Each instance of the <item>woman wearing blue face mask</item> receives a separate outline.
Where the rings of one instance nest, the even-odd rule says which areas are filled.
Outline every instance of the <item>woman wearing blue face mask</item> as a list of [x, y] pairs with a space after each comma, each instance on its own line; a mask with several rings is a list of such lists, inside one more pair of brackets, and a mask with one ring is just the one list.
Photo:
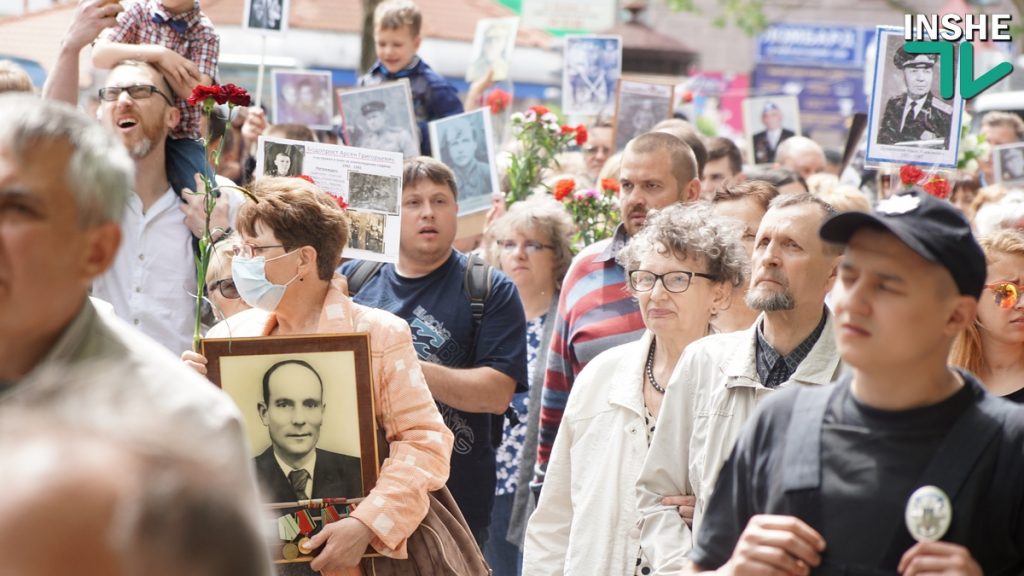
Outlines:
[[[366, 500], [349, 517], [330, 524], [310, 540], [310, 550], [325, 546], [310, 566], [314, 571], [337, 572], [357, 565], [368, 544], [388, 557], [404, 557], [407, 539], [427, 513], [427, 492], [441, 488], [447, 480], [453, 437], [441, 418], [420, 371], [403, 368], [418, 365], [407, 323], [389, 313], [355, 304], [346, 294], [345, 280], [334, 274], [348, 238], [348, 219], [334, 199], [312, 184], [300, 178], [262, 178], [251, 189], [258, 202], [245, 204], [239, 209], [236, 226], [242, 238], [232, 261], [232, 276], [240, 296], [254, 308], [232, 316], [230, 330], [224, 321], [210, 329], [209, 338], [368, 332], [370, 337], [376, 416], [389, 441], [391, 456]], [[201, 373], [206, 373], [206, 358], [187, 350], [181, 358]]]

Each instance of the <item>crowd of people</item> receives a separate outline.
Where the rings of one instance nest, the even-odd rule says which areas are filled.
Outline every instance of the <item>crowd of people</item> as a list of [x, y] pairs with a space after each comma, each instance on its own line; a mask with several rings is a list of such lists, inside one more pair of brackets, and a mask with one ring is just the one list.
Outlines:
[[[684, 118], [667, 119], [615, 151], [613, 118], [594, 118], [587, 140], [542, 177], [618, 182], [615, 235], [584, 247], [571, 244], [576, 221], [542, 183], [530, 198], [506, 206], [499, 194], [480, 237], [469, 247], [457, 242], [461, 175], [430, 155], [425, 123], [478, 106], [491, 75], [483, 75], [465, 100], [418, 56], [423, 18], [410, 0], [386, 0], [374, 14], [378, 62], [360, 81], [364, 86], [408, 77], [422, 141], [402, 171], [398, 259], [388, 264], [341, 259], [346, 246], [367, 247], [382, 233], [296, 171], [296, 158], [276, 148], [264, 176], [252, 177], [259, 135], [336, 143], [336, 136], [298, 124], [271, 124], [258, 107], [212, 116], [207, 126], [187, 98], [193, 87], [216, 80], [219, 40], [197, 0], [144, 0], [130, 5], [82, 0], [40, 95], [16, 66], [1, 64], [0, 117], [0, 483], [9, 488], [0, 502], [0, 562], [16, 574], [349, 574], [738, 574], [1024, 574], [1024, 191], [999, 183], [989, 159], [954, 176], [948, 200], [901, 182], [893, 169], [857, 170], [807, 136], [765, 134], [775, 159], [760, 163], [727, 138], [706, 136]], [[273, 442], [258, 455], [250, 451], [246, 420], [231, 398], [206, 379], [210, 360], [192, 347], [196, 241], [210, 225], [216, 242], [207, 275], [206, 339], [366, 333], [369, 340], [372, 405], [382, 457], [375, 485], [349, 514], [312, 532], [297, 545], [312, 561], [272, 567], [263, 502], [327, 497], [323, 468], [336, 461], [351, 475], [359, 463], [317, 447], [325, 395], [323, 375], [300, 360], [278, 362], [265, 375], [259, 411]], [[93, 42], [93, 62], [106, 69], [95, 116], [78, 110], [78, 53]], [[1024, 141], [1024, 121], [1012, 113], [992, 112], [979, 125], [990, 146]], [[194, 193], [204, 176], [246, 187], [252, 198], [227, 187], [210, 214]], [[199, 138], [205, 133], [222, 151], [212, 163]], [[441, 551], [417, 538], [427, 529], [439, 539]], [[363, 196], [389, 193], [369, 178]], [[310, 390], [301, 402], [287, 396], [302, 385]], [[426, 527], [442, 508], [448, 521]]]

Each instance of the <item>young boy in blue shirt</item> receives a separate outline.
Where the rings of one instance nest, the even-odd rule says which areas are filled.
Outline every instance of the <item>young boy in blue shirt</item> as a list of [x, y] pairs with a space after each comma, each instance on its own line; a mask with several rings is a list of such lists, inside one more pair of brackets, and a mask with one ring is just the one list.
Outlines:
[[410, 84], [414, 111], [420, 135], [420, 154], [427, 156], [431, 154], [427, 122], [462, 113], [464, 109], [454, 87], [416, 55], [422, 40], [421, 34], [422, 15], [418, 7], [410, 0], [387, 0], [378, 5], [374, 14], [374, 37], [378, 61], [372, 69], [359, 80], [359, 86], [375, 86], [384, 82], [407, 78]]

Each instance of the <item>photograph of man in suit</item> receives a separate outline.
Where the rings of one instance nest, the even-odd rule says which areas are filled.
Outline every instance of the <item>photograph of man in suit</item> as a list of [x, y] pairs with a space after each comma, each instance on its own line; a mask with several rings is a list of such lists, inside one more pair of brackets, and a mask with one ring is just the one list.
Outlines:
[[[948, 148], [953, 110], [952, 104], [932, 94], [934, 68], [938, 59], [938, 54], [910, 54], [900, 45], [893, 58], [893, 63], [902, 73], [906, 88], [906, 92], [891, 98], [887, 101], [879, 129], [878, 144], [891, 145], [905, 143], [920, 143], [921, 147]], [[941, 147], [938, 140], [942, 141]]]
[[753, 139], [754, 155], [756, 164], [764, 164], [774, 162], [777, 148], [781, 142], [795, 135], [795, 132], [783, 127], [783, 113], [779, 106], [773, 102], [769, 101], [764, 106], [762, 114], [762, 120], [765, 130], [754, 134]]
[[270, 433], [271, 446], [255, 458], [256, 471], [265, 500], [269, 502], [287, 502], [313, 498], [362, 496], [361, 469], [358, 458], [316, 448], [319, 438], [326, 405], [323, 401], [323, 383], [321, 377], [310, 364], [302, 360], [290, 359], [276, 363], [267, 370], [262, 381], [262, 400], [258, 404], [259, 417]]

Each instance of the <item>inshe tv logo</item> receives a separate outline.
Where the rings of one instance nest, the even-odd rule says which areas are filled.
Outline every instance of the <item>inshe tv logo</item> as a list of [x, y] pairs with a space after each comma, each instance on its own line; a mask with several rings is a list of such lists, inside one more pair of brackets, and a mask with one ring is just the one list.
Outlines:
[[[959, 60], [959, 74], [960, 94], [963, 99], [971, 99], [1012, 73], [1013, 65], [1008, 62], [1001, 62], [980, 76], [975, 77], [974, 47], [970, 42], [977, 41], [1010, 42], [1010, 31], [1011, 14], [969, 14], [964, 17], [956, 14], [933, 15], [917, 14], [906, 14], [904, 27], [905, 49], [910, 54], [938, 54], [940, 62], [940, 96], [946, 99], [953, 98], [955, 91], [956, 71], [955, 62]], [[955, 56], [959, 44], [959, 59]]]

